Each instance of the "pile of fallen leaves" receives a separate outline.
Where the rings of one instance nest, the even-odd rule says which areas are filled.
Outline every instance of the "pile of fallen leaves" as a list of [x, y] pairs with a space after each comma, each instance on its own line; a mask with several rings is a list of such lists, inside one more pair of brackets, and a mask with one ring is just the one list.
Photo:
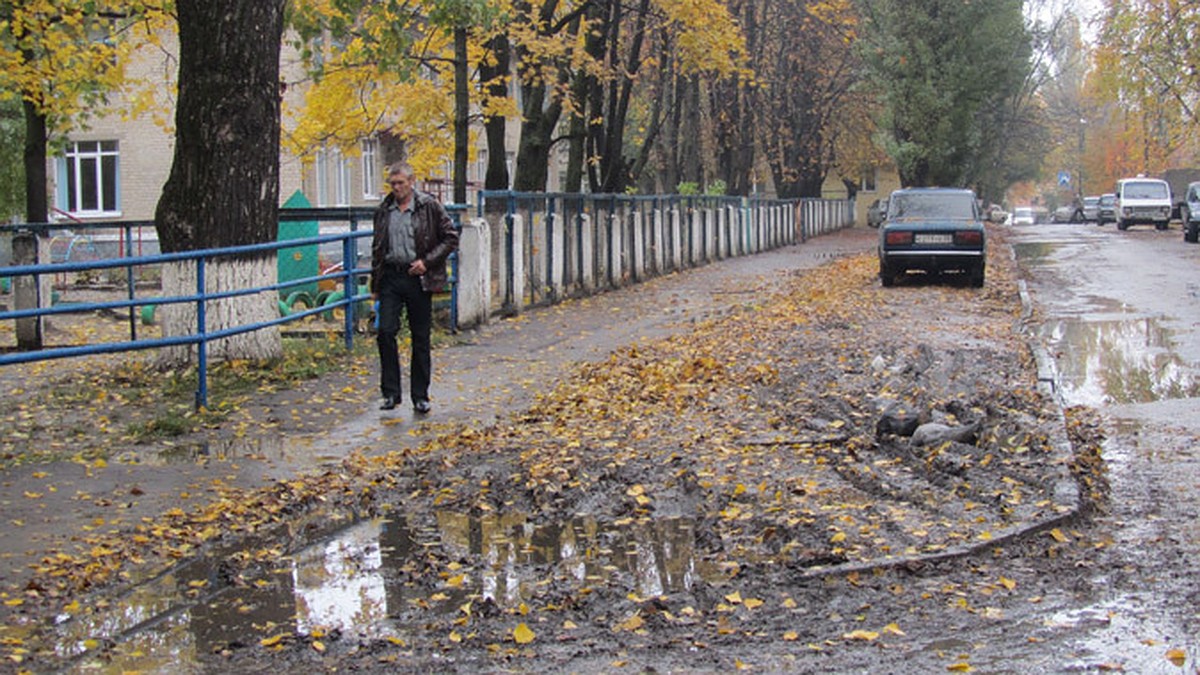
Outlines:
[[[235, 551], [238, 538], [270, 531], [301, 513], [400, 513], [419, 530], [448, 512], [471, 515], [518, 513], [536, 523], [566, 522], [583, 514], [600, 521], [637, 524], [672, 518], [694, 519], [697, 555], [718, 568], [771, 570], [752, 585], [847, 564], [881, 563], [983, 545], [1022, 523], [1051, 517], [1068, 507], [1054, 500], [1062, 465], [1042, 430], [1057, 419], [1035, 389], [1031, 360], [1015, 329], [1019, 310], [1011, 261], [998, 252], [989, 259], [989, 284], [984, 290], [922, 281], [881, 290], [872, 256], [848, 259], [788, 279], [782, 291], [747, 295], [752, 301], [670, 338], [630, 347], [567, 375], [532, 408], [499, 425], [450, 433], [413, 450], [347, 461], [339, 470], [280, 483], [271, 489], [250, 493], [224, 489], [218, 500], [189, 512], [178, 510], [132, 530], [86, 538], [87, 552], [45, 559], [29, 593], [61, 610], [80, 593], [93, 591], [216, 549]], [[915, 445], [908, 436], [881, 431], [880, 418], [897, 411], [951, 428], [975, 425], [975, 441]], [[406, 579], [413, 595], [434, 594], [462, 561], [459, 554], [429, 543]], [[582, 620], [594, 609], [624, 596], [624, 589], [565, 589], [548, 583], [543, 604], [574, 609]], [[254, 556], [229, 554], [230, 578], [253, 575]], [[428, 629], [444, 636], [465, 620], [461, 617], [428, 618]], [[718, 597], [692, 611], [702, 614], [732, 601]], [[626, 618], [649, 615], [635, 605]], [[518, 634], [480, 638], [522, 640]], [[294, 536], [281, 550], [301, 544]]]

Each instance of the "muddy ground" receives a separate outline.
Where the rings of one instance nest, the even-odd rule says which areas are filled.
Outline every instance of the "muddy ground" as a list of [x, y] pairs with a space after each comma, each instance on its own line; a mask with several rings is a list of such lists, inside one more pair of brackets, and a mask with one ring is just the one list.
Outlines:
[[[622, 345], [605, 356], [560, 369], [553, 383], [491, 424], [426, 427], [412, 443], [374, 442], [368, 452], [348, 451], [335, 467], [258, 487], [213, 489], [206, 506], [159, 514], [85, 541], [106, 548], [105, 574], [90, 577], [79, 558], [41, 566], [27, 583], [26, 602], [7, 608], [6, 651], [14, 668], [228, 672], [432, 670], [438, 672], [673, 672], [751, 670], [770, 672], [1026, 672], [1031, 657], [1069, 666], [1073, 657], [1059, 652], [1064, 634], [1043, 618], [1084, 591], [1106, 547], [1087, 530], [1088, 515], [1103, 507], [1105, 485], [1095, 460], [1099, 429], [1084, 409], [1064, 414], [1037, 386], [1037, 366], [1020, 327], [1029, 319], [1021, 303], [1014, 261], [997, 231], [983, 290], [952, 277], [909, 279], [892, 289], [880, 289], [870, 253], [839, 258], [811, 271], [776, 269], [766, 279], [722, 290], [722, 306], [653, 337]], [[116, 631], [95, 618], [163, 569], [184, 589], [186, 640], [128, 620]], [[370, 375], [360, 384], [334, 383], [302, 395], [363, 406]], [[325, 601], [297, 589], [336, 587], [330, 579], [357, 590]], [[295, 419], [296, 398], [281, 395], [272, 419]], [[315, 581], [296, 562], [324, 545]], [[166, 649], [138, 635], [168, 635]]]

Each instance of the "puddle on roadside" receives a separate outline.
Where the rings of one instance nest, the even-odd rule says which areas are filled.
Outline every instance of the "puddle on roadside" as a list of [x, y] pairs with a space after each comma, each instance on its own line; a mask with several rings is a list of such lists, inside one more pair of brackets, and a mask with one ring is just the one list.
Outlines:
[[[1063, 664], [1066, 670], [1078, 672], [1090, 671], [1104, 664], [1124, 672], [1195, 672], [1200, 660], [1200, 652], [1178, 625], [1160, 613], [1160, 604], [1149, 598], [1130, 595], [1111, 600], [1102, 604], [1062, 611], [1046, 619], [1043, 627], [1051, 633], [1062, 632], [1079, 635], [1072, 643], [1071, 660]], [[1180, 650], [1181, 663], [1175, 664], [1168, 660], [1167, 653], [1173, 649]]]
[[313, 444], [304, 438], [289, 438], [280, 435], [260, 438], [226, 438], [184, 443], [161, 443], [162, 449], [151, 451], [128, 451], [115, 460], [120, 463], [160, 466], [203, 464], [209, 462], [231, 462], [239, 460], [256, 460], [285, 464], [292, 469], [304, 469], [343, 460], [346, 453], [327, 452], [314, 452]]
[[[718, 566], [696, 558], [693, 520], [672, 519], [614, 524], [583, 516], [562, 524], [535, 525], [522, 515], [477, 517], [445, 512], [438, 514], [436, 526], [425, 530], [413, 529], [403, 517], [356, 522], [330, 538], [285, 557], [266, 579], [224, 589], [202, 602], [193, 601], [218, 574], [218, 570], [195, 564], [154, 580], [101, 611], [64, 622], [55, 635], [59, 657], [75, 660], [76, 667], [91, 672], [151, 671], [165, 663], [185, 672], [199, 654], [209, 654], [230, 644], [251, 645], [270, 635], [336, 631], [361, 637], [404, 637], [435, 615], [457, 615], [468, 602], [477, 608], [490, 601], [503, 610], [533, 599], [536, 588], [550, 581], [582, 588], [615, 584], [646, 597], [689, 590], [698, 580], [715, 581], [722, 577]], [[454, 570], [428, 570], [424, 551], [436, 547], [453, 560], [481, 562]], [[113, 646], [102, 656], [92, 654], [102, 643]], [[430, 574], [442, 574], [434, 589], [428, 588]]]
[[1164, 329], [1155, 318], [1142, 317], [1118, 320], [1091, 320], [1069, 319], [1047, 322], [1040, 327], [1040, 336], [1055, 358], [1061, 395], [1069, 405], [1131, 404], [1198, 396], [1200, 387], [1193, 369], [1175, 353], [1171, 330]]
[[1050, 257], [1063, 247], [1061, 243], [1042, 241], [1037, 242], [1025, 243], [1013, 243], [1012, 246], [1015, 255], [1019, 260], [1031, 262], [1036, 262], [1044, 260]]

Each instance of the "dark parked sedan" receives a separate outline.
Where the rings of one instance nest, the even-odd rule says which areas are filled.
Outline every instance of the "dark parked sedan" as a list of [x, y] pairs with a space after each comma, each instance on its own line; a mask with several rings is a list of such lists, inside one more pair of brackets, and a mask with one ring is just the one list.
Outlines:
[[937, 188], [909, 188], [895, 191], [890, 197], [887, 217], [881, 229], [878, 251], [880, 267], [879, 274], [883, 287], [893, 286], [899, 274], [912, 270], [934, 273], [953, 271], [968, 274], [972, 286], [983, 287], [985, 276], [986, 234], [974, 192], [967, 189]]
[[1098, 205], [1098, 216], [1096, 221], [1098, 225], [1103, 225], [1107, 222], [1116, 222], [1116, 195], [1113, 193], [1104, 193], [1100, 198]]
[[867, 224], [871, 227], [879, 227], [884, 219], [887, 208], [887, 199], [875, 199], [869, 206], [867, 212]]

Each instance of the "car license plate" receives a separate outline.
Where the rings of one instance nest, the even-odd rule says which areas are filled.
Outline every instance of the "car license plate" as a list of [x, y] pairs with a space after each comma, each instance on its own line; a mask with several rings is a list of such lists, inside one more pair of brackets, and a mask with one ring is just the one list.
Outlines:
[[916, 234], [913, 241], [917, 244], [950, 244], [953, 240], [953, 235], [949, 234]]

